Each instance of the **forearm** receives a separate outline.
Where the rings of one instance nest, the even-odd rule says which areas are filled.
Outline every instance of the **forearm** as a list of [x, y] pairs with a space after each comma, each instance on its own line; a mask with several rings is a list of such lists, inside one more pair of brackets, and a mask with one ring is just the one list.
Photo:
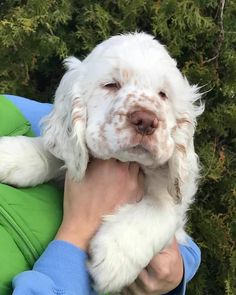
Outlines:
[[56, 240], [51, 242], [45, 251], [35, 264], [32, 271], [27, 271], [20, 274], [14, 278], [13, 283], [14, 290], [13, 294], [16, 295], [34, 294], [47, 295], [88, 295], [95, 294], [91, 289], [91, 284], [89, 276], [86, 269], [86, 262], [87, 256], [85, 252], [71, 244], [63, 241]]

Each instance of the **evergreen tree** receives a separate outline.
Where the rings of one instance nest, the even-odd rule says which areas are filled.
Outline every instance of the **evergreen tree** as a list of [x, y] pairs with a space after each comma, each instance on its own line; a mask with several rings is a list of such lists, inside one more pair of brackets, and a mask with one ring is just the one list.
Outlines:
[[202, 251], [202, 263], [197, 275], [189, 285], [187, 295], [220, 294], [232, 295], [236, 293], [235, 279], [236, 275], [236, 252], [235, 248], [236, 234], [236, 135], [236, 80], [236, 2], [232, 0], [168, 0], [164, 1], [144, 0], [103, 0], [82, 0], [78, 1], [68, 0], [6, 0], [0, 4], [0, 91], [34, 98], [43, 101], [51, 101], [55, 90], [64, 71], [61, 65], [62, 59], [69, 55], [74, 55], [82, 59], [95, 45], [112, 35], [132, 31], [144, 31], [152, 34], [168, 48], [172, 56], [176, 58], [179, 67], [191, 83], [203, 86], [202, 91], [206, 109], [199, 121], [195, 142], [202, 166], [202, 175], [195, 203], [189, 213], [188, 231], [200, 246]]

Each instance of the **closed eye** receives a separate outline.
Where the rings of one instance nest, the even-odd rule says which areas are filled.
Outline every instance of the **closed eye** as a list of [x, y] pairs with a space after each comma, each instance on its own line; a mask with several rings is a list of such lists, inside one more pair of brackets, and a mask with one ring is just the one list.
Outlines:
[[166, 99], [168, 98], [165, 92], [163, 91], [161, 91], [158, 93], [161, 98], [165, 100]]
[[111, 90], [116, 91], [120, 89], [121, 87], [120, 83], [118, 81], [114, 81], [112, 82], [106, 83], [102, 85], [102, 87], [108, 90]]

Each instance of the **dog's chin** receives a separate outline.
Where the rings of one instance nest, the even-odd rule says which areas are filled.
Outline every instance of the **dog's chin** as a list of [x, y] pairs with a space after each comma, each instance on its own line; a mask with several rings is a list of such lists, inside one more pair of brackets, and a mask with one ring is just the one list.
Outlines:
[[162, 152], [158, 150], [154, 153], [154, 154], [145, 147], [144, 148], [141, 144], [136, 146], [127, 146], [122, 149], [121, 149], [114, 151], [108, 151], [106, 153], [103, 149], [102, 153], [101, 150], [97, 151], [93, 150], [89, 150], [90, 157], [106, 160], [113, 158], [118, 160], [122, 162], [136, 162], [143, 166], [144, 167], [146, 167], [150, 169], [154, 169], [160, 166], [163, 166], [170, 158], [173, 151], [170, 152], [172, 153]]
[[121, 151], [117, 151], [112, 157], [117, 159], [123, 162], [136, 162], [142, 165], [147, 167], [151, 167], [156, 166], [154, 158], [151, 153], [144, 148], [140, 146], [135, 146], [137, 147], [131, 147]]

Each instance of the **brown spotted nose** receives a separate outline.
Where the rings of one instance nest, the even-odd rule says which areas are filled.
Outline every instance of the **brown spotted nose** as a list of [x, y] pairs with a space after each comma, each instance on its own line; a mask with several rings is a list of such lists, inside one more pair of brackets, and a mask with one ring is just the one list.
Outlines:
[[143, 135], [152, 135], [158, 126], [158, 119], [155, 114], [150, 111], [136, 111], [134, 112], [129, 114], [128, 118], [130, 122], [137, 132]]

